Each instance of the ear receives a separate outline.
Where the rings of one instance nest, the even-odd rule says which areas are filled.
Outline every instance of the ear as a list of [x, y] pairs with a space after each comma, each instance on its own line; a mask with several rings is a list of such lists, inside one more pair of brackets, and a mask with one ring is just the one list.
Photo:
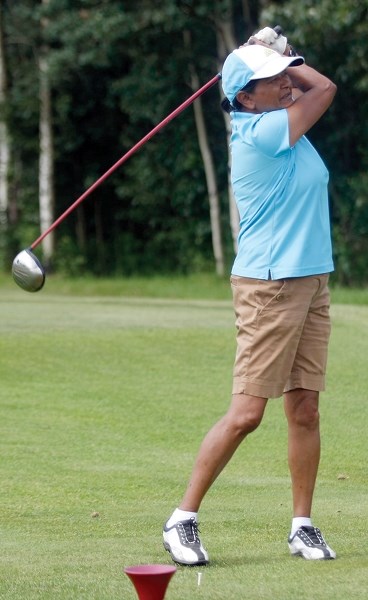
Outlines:
[[242, 91], [237, 94], [236, 98], [241, 105], [248, 111], [252, 111], [256, 108], [256, 104], [253, 98], [247, 92], [243, 91]]

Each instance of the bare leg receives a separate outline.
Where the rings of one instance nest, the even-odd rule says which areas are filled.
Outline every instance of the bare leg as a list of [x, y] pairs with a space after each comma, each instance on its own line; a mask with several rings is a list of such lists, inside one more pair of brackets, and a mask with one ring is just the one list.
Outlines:
[[211, 485], [226, 465], [244, 438], [251, 432], [257, 428], [262, 419], [267, 401], [267, 399], [253, 396], [240, 394], [241, 395], [233, 395], [230, 407], [225, 416], [217, 422], [205, 437], [200, 448], [186, 492], [180, 505], [181, 510], [197, 512], [203, 498]]
[[311, 513], [312, 503], [320, 456], [319, 414], [318, 410], [319, 392], [301, 389], [296, 389], [284, 394], [284, 405], [288, 423], [288, 457], [292, 483], [293, 501], [293, 517], [309, 517]]

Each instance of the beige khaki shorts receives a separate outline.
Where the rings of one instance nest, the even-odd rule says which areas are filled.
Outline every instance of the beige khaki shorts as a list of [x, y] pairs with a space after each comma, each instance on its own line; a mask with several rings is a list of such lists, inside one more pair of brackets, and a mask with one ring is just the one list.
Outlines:
[[237, 331], [237, 347], [233, 377], [233, 394], [248, 394], [268, 398], [275, 398], [281, 396], [283, 392], [298, 388], [320, 391], [324, 390], [328, 345], [330, 331], [328, 273], [323, 275], [279, 280], [260, 280], [235, 276], [231, 276], [231, 280]]

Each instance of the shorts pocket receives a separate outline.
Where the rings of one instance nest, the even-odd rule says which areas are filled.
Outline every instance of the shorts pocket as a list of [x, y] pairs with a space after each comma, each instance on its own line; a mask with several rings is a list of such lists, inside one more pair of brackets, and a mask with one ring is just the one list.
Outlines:
[[264, 310], [270, 307], [285, 301], [287, 298], [287, 285], [285, 279], [280, 279], [278, 280], [258, 280], [257, 291], [256, 289], [255, 295], [258, 307], [262, 310]]

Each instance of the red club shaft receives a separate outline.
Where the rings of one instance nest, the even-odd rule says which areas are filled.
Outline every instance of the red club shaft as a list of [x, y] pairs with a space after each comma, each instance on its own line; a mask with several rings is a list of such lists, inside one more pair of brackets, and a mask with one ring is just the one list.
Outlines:
[[157, 125], [137, 143], [125, 154], [107, 171], [95, 182], [63, 213], [29, 246], [32, 250], [39, 245], [46, 236], [52, 231], [78, 206], [100, 185], [118, 168], [133, 154], [145, 144], [150, 139], [193, 102], [201, 95], [221, 79], [221, 74], [218, 74], [209, 81], [192, 95]]

